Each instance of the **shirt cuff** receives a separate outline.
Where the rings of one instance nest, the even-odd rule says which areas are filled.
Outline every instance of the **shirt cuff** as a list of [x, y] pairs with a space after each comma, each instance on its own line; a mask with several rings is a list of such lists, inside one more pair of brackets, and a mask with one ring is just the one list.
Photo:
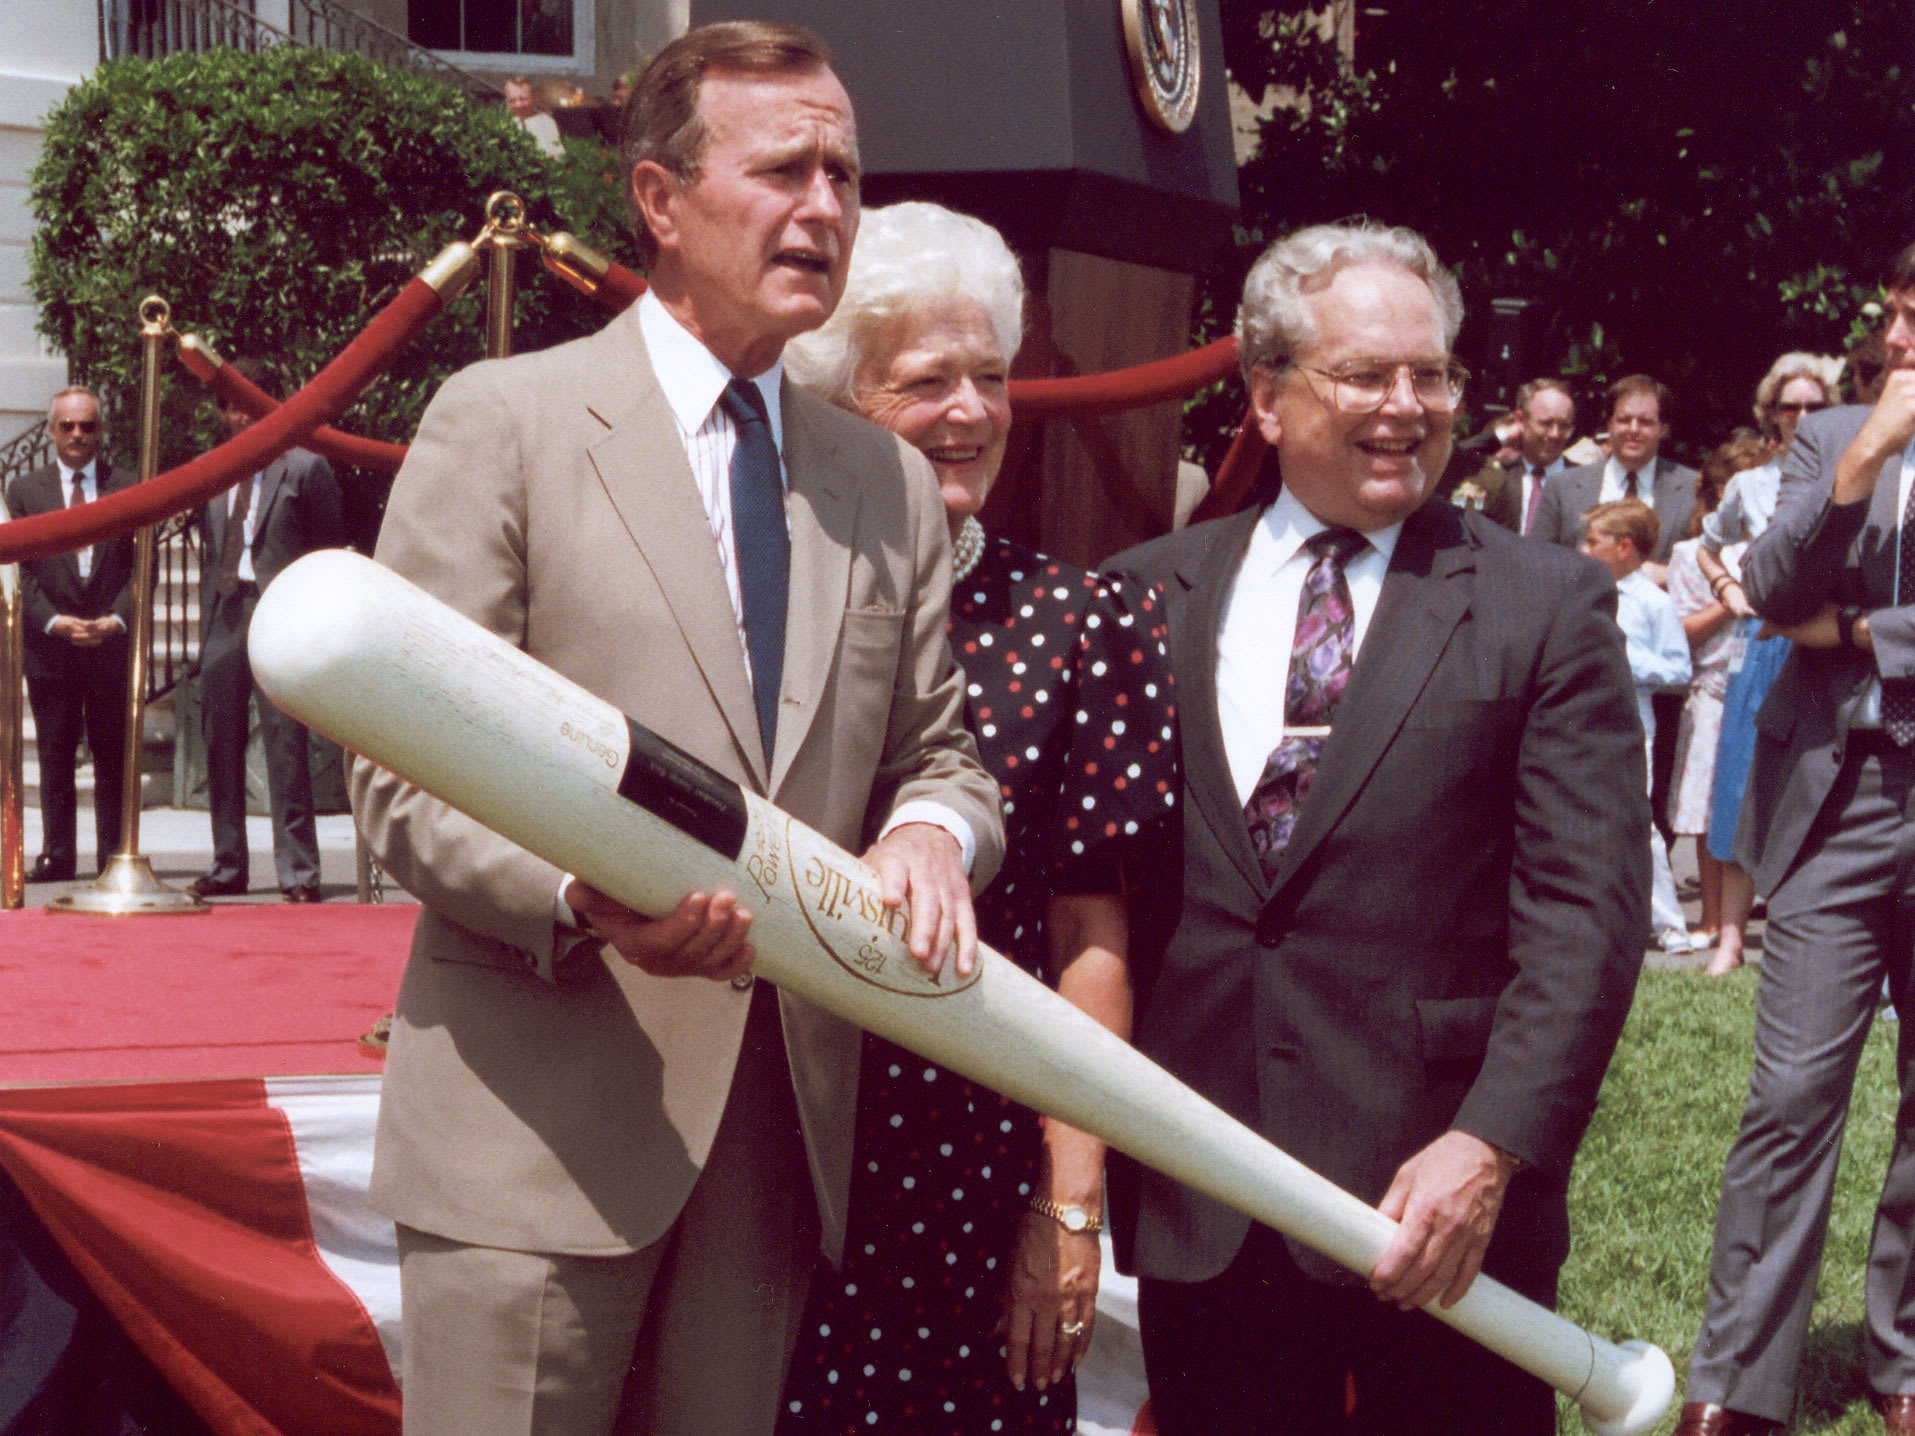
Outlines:
[[940, 803], [925, 798], [904, 803], [893, 811], [879, 834], [880, 841], [898, 827], [910, 823], [928, 823], [939, 827], [951, 834], [960, 843], [962, 864], [967, 875], [971, 872], [976, 854], [976, 839], [972, 827], [960, 814]]

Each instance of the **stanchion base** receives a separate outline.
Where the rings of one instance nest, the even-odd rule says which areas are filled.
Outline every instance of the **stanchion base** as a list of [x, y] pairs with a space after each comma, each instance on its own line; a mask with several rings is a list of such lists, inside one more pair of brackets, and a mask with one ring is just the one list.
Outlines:
[[87, 887], [58, 895], [47, 904], [48, 911], [91, 915], [186, 914], [210, 912], [210, 906], [193, 893], [168, 886], [155, 877], [149, 858], [139, 853], [122, 853], [113, 855], [97, 879]]

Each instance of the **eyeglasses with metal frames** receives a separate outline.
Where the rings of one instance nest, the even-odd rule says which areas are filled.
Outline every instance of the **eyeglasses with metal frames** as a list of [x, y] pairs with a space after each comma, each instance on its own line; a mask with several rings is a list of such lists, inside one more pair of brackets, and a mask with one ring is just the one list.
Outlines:
[[1436, 411], [1452, 410], [1461, 400], [1470, 372], [1454, 359], [1444, 364], [1407, 361], [1355, 360], [1330, 371], [1293, 360], [1287, 366], [1330, 380], [1335, 407], [1345, 415], [1360, 416], [1378, 411], [1388, 400], [1404, 374], [1408, 373], [1413, 393], [1423, 408]]

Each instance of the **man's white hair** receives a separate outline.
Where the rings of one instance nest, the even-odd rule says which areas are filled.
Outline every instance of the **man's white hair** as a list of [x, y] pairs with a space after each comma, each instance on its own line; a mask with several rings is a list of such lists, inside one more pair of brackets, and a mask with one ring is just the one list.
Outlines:
[[1366, 220], [1310, 226], [1272, 244], [1257, 260], [1247, 277], [1236, 325], [1242, 371], [1247, 381], [1254, 367], [1277, 369], [1318, 338], [1308, 298], [1327, 287], [1341, 269], [1357, 264], [1383, 264], [1402, 269], [1423, 280], [1431, 290], [1446, 350], [1452, 346], [1463, 319], [1463, 306], [1457, 282], [1421, 235], [1404, 227], [1387, 227]]
[[853, 408], [853, 388], [873, 337], [889, 320], [956, 297], [976, 302], [986, 312], [1007, 365], [1022, 343], [1024, 284], [1017, 258], [992, 225], [932, 203], [905, 202], [864, 211], [851, 257], [844, 294], [832, 317], [821, 327], [789, 341], [783, 355], [792, 380], [842, 407]]

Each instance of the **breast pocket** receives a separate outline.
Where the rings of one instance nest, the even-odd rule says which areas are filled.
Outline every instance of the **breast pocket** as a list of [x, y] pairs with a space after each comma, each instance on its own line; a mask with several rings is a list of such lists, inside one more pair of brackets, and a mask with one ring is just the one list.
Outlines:
[[846, 609], [840, 641], [839, 686], [844, 696], [863, 696], [876, 692], [888, 696], [895, 687], [901, 661], [905, 614], [902, 610], [879, 607]]

